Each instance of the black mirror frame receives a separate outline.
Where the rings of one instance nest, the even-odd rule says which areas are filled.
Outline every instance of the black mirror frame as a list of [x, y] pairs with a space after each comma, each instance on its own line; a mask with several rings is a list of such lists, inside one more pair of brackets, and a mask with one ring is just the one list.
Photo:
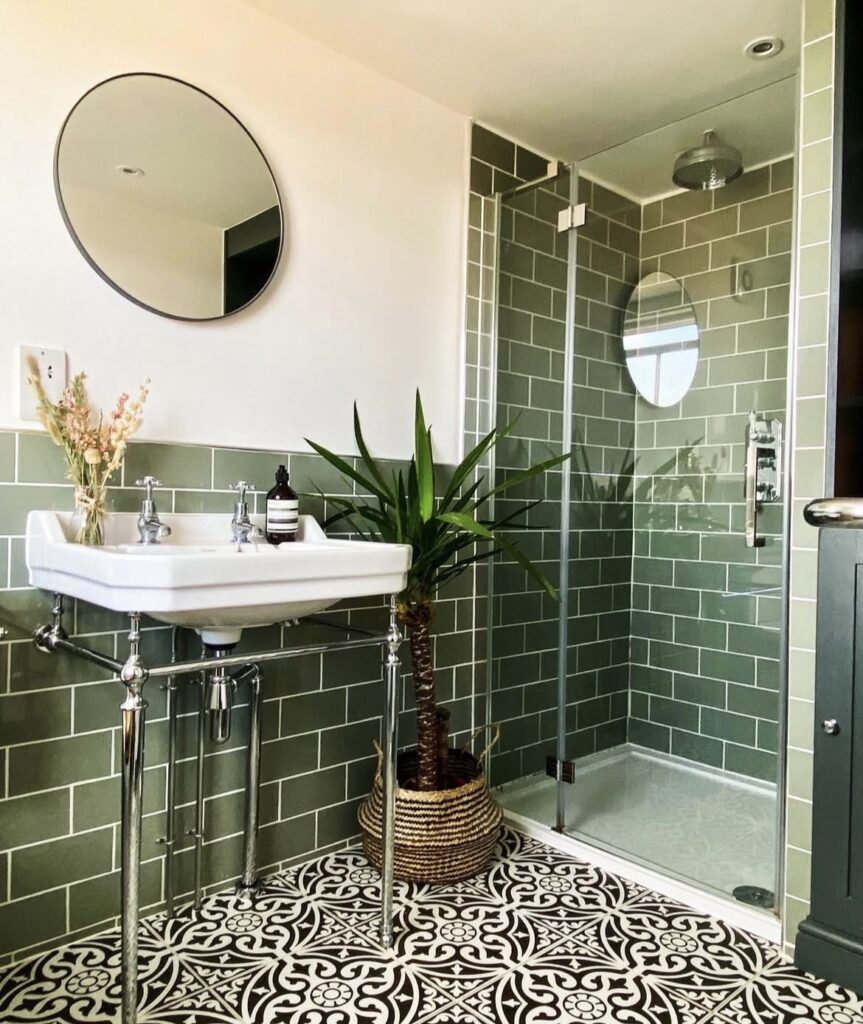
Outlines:
[[[137, 306], [165, 318], [187, 323], [206, 323], [228, 319], [246, 309], [259, 299], [272, 283], [279, 267], [284, 249], [285, 221], [282, 201], [277, 181], [270, 164], [256, 140], [238, 117], [228, 108], [208, 92], [182, 79], [162, 73], [142, 71], [124, 73], [112, 76], [99, 82], [86, 91], [74, 104], [64, 119], [55, 144], [53, 160], [53, 177], [55, 194], [63, 221], [76, 247], [92, 269], [115, 291]], [[278, 206], [280, 227], [279, 246], [271, 273], [257, 294], [243, 305], [229, 312], [210, 317], [186, 317], [161, 310], [142, 301], [118, 285], [92, 258], [75, 230], [64, 204], [59, 177], [60, 148], [67, 125], [77, 109], [91, 93], [109, 83], [120, 79], [143, 76], [171, 81], [196, 91], [218, 106], [240, 127], [257, 151], [271, 178]]]

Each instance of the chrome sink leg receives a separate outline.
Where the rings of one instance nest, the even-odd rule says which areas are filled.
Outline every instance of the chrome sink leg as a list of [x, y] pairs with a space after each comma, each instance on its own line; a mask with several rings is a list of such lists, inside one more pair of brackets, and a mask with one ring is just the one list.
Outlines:
[[250, 719], [246, 769], [246, 800], [244, 834], [243, 875], [237, 886], [237, 893], [246, 897], [253, 897], [257, 889], [257, 839], [259, 807], [261, 738], [261, 690], [262, 674], [257, 666], [251, 666], [249, 675], [241, 674], [239, 680], [247, 682], [250, 696]]
[[[121, 889], [121, 916], [122, 1024], [135, 1024], [137, 1017], [137, 969], [142, 800], [145, 715], [147, 704], [142, 695], [143, 680], [135, 678], [126, 683], [127, 695], [121, 706], [122, 722]], [[139, 616], [132, 616], [129, 638], [132, 650], [136, 655], [139, 638]]]
[[390, 598], [390, 617], [384, 659], [385, 692], [383, 724], [384, 774], [384, 788], [382, 834], [382, 870], [381, 943], [386, 948], [391, 948], [393, 940], [394, 841], [395, 796], [397, 756], [398, 692], [400, 660], [399, 647], [402, 639], [397, 624], [396, 600], [394, 596]]

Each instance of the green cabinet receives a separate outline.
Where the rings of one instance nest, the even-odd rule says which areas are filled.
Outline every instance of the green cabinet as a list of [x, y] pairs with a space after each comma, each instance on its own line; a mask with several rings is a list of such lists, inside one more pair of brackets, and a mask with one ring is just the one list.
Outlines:
[[812, 883], [810, 914], [800, 926], [794, 962], [806, 971], [863, 992], [863, 529], [824, 528], [820, 530], [818, 584], [813, 801]]

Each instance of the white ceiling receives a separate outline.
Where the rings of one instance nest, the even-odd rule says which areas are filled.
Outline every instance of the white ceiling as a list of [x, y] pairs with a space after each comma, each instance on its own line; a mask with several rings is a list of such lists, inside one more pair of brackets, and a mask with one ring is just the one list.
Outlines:
[[579, 163], [579, 169], [593, 178], [624, 192], [640, 202], [679, 190], [672, 183], [671, 176], [674, 160], [684, 150], [700, 145], [704, 131], [712, 128], [724, 140], [742, 151], [745, 170], [793, 153], [794, 141], [796, 79], [792, 77], [747, 95], [727, 102], [599, 153]]
[[[228, 228], [276, 204], [277, 195], [271, 174], [258, 150], [240, 124], [219, 105], [203, 93], [171, 79], [149, 75], [132, 75], [113, 79], [90, 92], [75, 109], [64, 128], [60, 148], [59, 173], [61, 184], [70, 184], [220, 228]], [[118, 172], [117, 165], [130, 165], [144, 170], [143, 176], [128, 176]]]
[[[729, 0], [709, 4], [681, 0], [453, 0], [244, 0], [303, 33], [420, 92], [552, 156], [570, 160], [585, 157], [792, 74], [798, 65], [800, 0]], [[773, 59], [756, 63], [743, 55], [744, 44], [764, 35], [778, 35], [785, 40], [785, 50]], [[754, 104], [747, 116], [757, 123], [761, 114]]]

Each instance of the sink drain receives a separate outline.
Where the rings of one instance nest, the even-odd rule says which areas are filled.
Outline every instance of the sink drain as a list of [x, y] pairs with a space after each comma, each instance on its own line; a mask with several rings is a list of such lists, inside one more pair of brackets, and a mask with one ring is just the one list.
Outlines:
[[773, 892], [761, 887], [752, 885], [742, 885], [733, 889], [732, 896], [741, 903], [767, 909], [773, 909], [775, 901]]

